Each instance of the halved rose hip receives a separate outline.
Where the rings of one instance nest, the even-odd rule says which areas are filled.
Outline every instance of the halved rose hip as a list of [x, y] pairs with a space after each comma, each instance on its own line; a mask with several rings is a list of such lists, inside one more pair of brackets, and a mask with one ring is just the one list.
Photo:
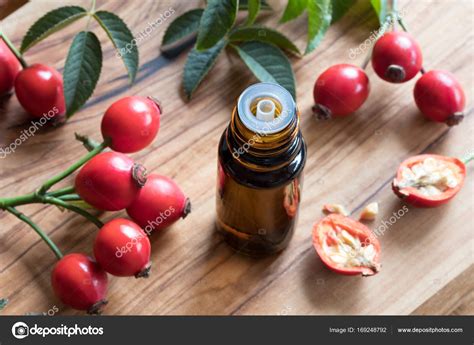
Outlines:
[[313, 244], [318, 254], [325, 265], [330, 269], [337, 273], [347, 275], [355, 275], [370, 276], [379, 272], [380, 268], [380, 245], [375, 235], [364, 224], [342, 215], [338, 214], [330, 214], [314, 225], [313, 230]]
[[454, 197], [459, 191], [463, 184], [466, 172], [465, 164], [459, 159], [445, 156], [430, 154], [424, 154], [411, 157], [401, 163], [396, 176], [392, 184], [394, 193], [408, 203], [418, 207], [436, 207], [446, 203]]

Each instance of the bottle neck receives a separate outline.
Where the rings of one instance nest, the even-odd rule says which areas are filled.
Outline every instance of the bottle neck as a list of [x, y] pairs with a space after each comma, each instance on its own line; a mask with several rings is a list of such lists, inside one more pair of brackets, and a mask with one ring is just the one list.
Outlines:
[[[260, 170], [277, 169], [289, 163], [301, 148], [302, 143], [301, 134], [299, 128], [299, 114], [297, 110], [292, 114], [288, 115], [292, 117], [287, 126], [275, 133], [265, 131], [265, 128], [258, 132], [250, 129], [244, 125], [238, 113], [237, 108], [235, 108], [227, 131], [227, 141], [230, 151], [236, 153], [233, 158], [240, 161], [240, 163], [254, 170]], [[277, 116], [273, 121], [279, 121]]]

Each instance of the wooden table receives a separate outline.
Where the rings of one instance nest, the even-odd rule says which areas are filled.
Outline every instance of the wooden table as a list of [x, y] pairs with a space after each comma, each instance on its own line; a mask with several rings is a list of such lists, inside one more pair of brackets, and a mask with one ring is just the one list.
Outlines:
[[[363, 54], [351, 61], [349, 54], [377, 28], [377, 21], [366, 4], [359, 3], [350, 14], [331, 27], [323, 42], [313, 54], [293, 61], [297, 82], [297, 101], [302, 113], [302, 130], [308, 144], [308, 156], [302, 205], [297, 231], [288, 248], [280, 254], [262, 259], [253, 259], [234, 253], [214, 231], [215, 204], [216, 153], [218, 140], [227, 123], [239, 92], [256, 80], [235, 55], [224, 54], [190, 103], [183, 102], [181, 82], [185, 53], [172, 61], [160, 56], [159, 47], [166, 23], [158, 27], [150, 38], [140, 44], [141, 68], [135, 85], [129, 88], [122, 64], [98, 25], [92, 27], [103, 43], [104, 67], [97, 89], [88, 104], [63, 127], [41, 131], [17, 148], [16, 152], [0, 161], [0, 196], [10, 196], [30, 192], [51, 175], [65, 168], [85, 151], [72, 137], [75, 131], [100, 139], [99, 125], [105, 109], [114, 101], [126, 95], [153, 95], [162, 101], [164, 108], [160, 133], [153, 145], [132, 157], [148, 166], [148, 170], [172, 177], [182, 186], [193, 202], [193, 214], [165, 231], [152, 236], [154, 274], [148, 279], [111, 278], [105, 314], [437, 314], [474, 314], [473, 249], [473, 179], [469, 176], [463, 189], [451, 204], [430, 211], [411, 208], [381, 236], [383, 268], [379, 275], [369, 278], [339, 276], [325, 269], [311, 245], [312, 224], [321, 217], [322, 203], [335, 202], [345, 204], [355, 216], [369, 201], [378, 201], [382, 210], [371, 228], [379, 226], [405, 205], [392, 194], [390, 184], [399, 163], [409, 156], [425, 152], [462, 156], [473, 150], [473, 116], [468, 116], [460, 126], [451, 128], [424, 120], [415, 106], [412, 95], [414, 80], [402, 85], [389, 84], [378, 79], [369, 66], [372, 89], [368, 101], [354, 116], [320, 123], [311, 116], [312, 89], [316, 76], [333, 63], [361, 63]], [[5, 212], [0, 212], [0, 297], [8, 297], [10, 301], [3, 314], [20, 314], [49, 311], [57, 307], [60, 314], [82, 314], [62, 305], [53, 295], [49, 279], [55, 259], [47, 247], [30, 228]], [[406, 21], [422, 47], [426, 69], [445, 69], [454, 73], [463, 85], [471, 110], [473, 95], [473, 3], [469, 1], [412, 1], [399, 1]], [[64, 252], [90, 252], [96, 229], [80, 217], [40, 204], [21, 208], [43, 227]], [[179, 15], [200, 2], [142, 1], [138, 7], [135, 2], [116, 1], [98, 2], [98, 7], [120, 14], [136, 34], [171, 6]], [[73, 34], [86, 26], [81, 21], [47, 39], [25, 55], [28, 62], [44, 62], [62, 70]], [[47, 11], [61, 5], [65, 1], [31, 1], [3, 20], [3, 30], [18, 44], [32, 22]], [[1, 103], [0, 146], [10, 145], [29, 122], [14, 96]], [[300, 47], [304, 47], [306, 23], [303, 18], [281, 27]], [[271, 15], [264, 20], [275, 26], [278, 17]], [[101, 218], [107, 220], [119, 215], [108, 213]], [[75, 4], [89, 5], [88, 1], [74, 0]], [[468, 175], [474, 174], [470, 165]]]

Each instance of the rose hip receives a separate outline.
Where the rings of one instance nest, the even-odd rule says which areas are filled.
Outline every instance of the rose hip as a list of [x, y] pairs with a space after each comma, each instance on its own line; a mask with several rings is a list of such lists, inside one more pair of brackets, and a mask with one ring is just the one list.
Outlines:
[[92, 314], [96, 314], [100, 313], [100, 308], [108, 302], [105, 299], [108, 281], [106, 272], [91, 258], [83, 254], [75, 253], [65, 256], [55, 264], [51, 277], [52, 287], [57, 297], [65, 304], [79, 310], [86, 310]]
[[368, 96], [369, 92], [369, 80], [365, 72], [357, 66], [346, 64], [339, 64], [331, 67], [324, 71], [318, 78], [314, 86], [313, 92], [315, 104], [313, 110], [319, 118], [328, 118], [332, 117], [345, 116], [357, 110], [364, 103]]
[[148, 146], [154, 139], [159, 131], [161, 110], [159, 106], [152, 99], [136, 96], [122, 98], [110, 106], [102, 119], [101, 128], [103, 137], [111, 140], [111, 148], [116, 151], [124, 153], [130, 153], [138, 151]]
[[172, 224], [180, 218], [185, 218], [191, 210], [190, 198], [186, 198], [179, 186], [171, 178], [155, 174], [149, 175], [145, 186], [139, 192], [137, 197], [127, 209], [128, 215], [148, 233], [154, 230], [159, 230]]
[[392, 183], [392, 188], [395, 194], [406, 202], [416, 207], [435, 207], [448, 203], [459, 192], [464, 182], [466, 171], [465, 163], [456, 158], [430, 154], [424, 154], [411, 157], [401, 163], [396, 176]]
[[374, 46], [372, 54], [372, 66], [377, 75], [384, 80], [394, 83], [400, 83], [405, 82], [413, 78], [422, 68], [422, 55], [421, 50], [418, 44], [411, 35], [405, 32], [400, 32], [388, 32], [378, 39]]
[[96, 237], [94, 244], [94, 255], [97, 261], [104, 270], [109, 273], [116, 276], [125, 276], [148, 277], [149, 272], [151, 265], [150, 259], [151, 247], [149, 239], [143, 230], [135, 223], [129, 220], [122, 218], [118, 218], [110, 221], [101, 228]]
[[314, 247], [321, 260], [328, 268], [337, 273], [345, 275], [356, 275], [369, 276], [374, 275], [380, 271], [380, 256], [381, 250], [379, 242], [375, 235], [363, 224], [359, 222], [342, 215], [333, 213], [327, 216], [314, 225], [312, 238]]
[[82, 199], [94, 207], [100, 210], [111, 211], [117, 211], [125, 208], [129, 206], [138, 194], [139, 190], [146, 183], [146, 172], [143, 166], [135, 163], [132, 159], [121, 153], [113, 152], [105, 152], [96, 156], [84, 165], [75, 179], [75, 189]]
[[0, 96], [5, 94], [11, 91], [14, 85], [14, 81], [18, 74], [21, 70], [21, 65], [15, 56], [10, 50], [6, 44], [3, 39], [0, 38], [0, 92]]
[[20, 72], [15, 81], [15, 92], [20, 103], [23, 107], [31, 116], [39, 118], [47, 114], [51, 118], [64, 114], [65, 110], [65, 104], [63, 90], [63, 82], [61, 74], [53, 68], [42, 64], [33, 64]]
[[443, 122], [451, 126], [458, 124], [464, 117], [463, 112], [465, 105], [465, 95], [461, 85], [451, 73], [439, 70], [433, 70], [426, 73], [416, 82], [414, 90], [414, 96], [417, 106], [424, 116], [431, 120], [438, 122]]

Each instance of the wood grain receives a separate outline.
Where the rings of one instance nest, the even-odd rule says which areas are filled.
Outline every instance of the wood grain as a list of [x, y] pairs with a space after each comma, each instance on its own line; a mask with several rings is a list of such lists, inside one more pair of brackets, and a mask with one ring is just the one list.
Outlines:
[[[111, 278], [106, 314], [365, 314], [455, 313], [474, 314], [472, 298], [465, 286], [472, 286], [473, 230], [473, 180], [469, 177], [463, 189], [452, 203], [436, 210], [409, 209], [387, 229], [381, 239], [383, 268], [379, 275], [367, 279], [338, 276], [324, 268], [311, 246], [311, 226], [320, 216], [322, 203], [337, 202], [346, 205], [355, 216], [368, 201], [380, 201], [381, 214], [370, 226], [374, 229], [390, 221], [392, 214], [405, 206], [391, 193], [390, 183], [400, 160], [423, 151], [461, 157], [474, 149], [472, 112], [459, 127], [451, 128], [424, 120], [418, 112], [412, 98], [413, 80], [402, 85], [392, 85], [378, 79], [369, 66], [368, 72], [372, 87], [369, 99], [357, 113], [344, 119], [320, 122], [311, 117], [312, 87], [317, 75], [335, 62], [362, 63], [364, 53], [351, 60], [348, 54], [378, 28], [376, 20], [366, 3], [360, 1], [341, 21], [332, 26], [316, 52], [301, 59], [292, 59], [297, 81], [297, 102], [302, 114], [302, 130], [308, 145], [308, 156], [298, 229], [288, 248], [279, 255], [257, 260], [234, 253], [214, 231], [215, 184], [217, 143], [240, 92], [256, 80], [231, 51], [220, 57], [214, 69], [189, 103], [183, 101], [181, 83], [185, 54], [171, 60], [159, 55], [159, 47], [166, 22], [140, 44], [141, 66], [136, 83], [130, 87], [122, 63], [97, 25], [91, 26], [103, 44], [104, 60], [103, 71], [93, 98], [64, 126], [57, 129], [43, 129], [0, 162], [0, 195], [7, 196], [30, 192], [51, 175], [69, 165], [83, 153], [81, 145], [73, 140], [73, 132], [79, 132], [100, 139], [99, 127], [102, 114], [113, 101], [130, 94], [155, 96], [163, 102], [164, 112], [159, 137], [149, 148], [131, 156], [152, 171], [172, 177], [181, 185], [193, 202], [193, 213], [183, 221], [152, 237], [154, 270], [148, 280]], [[413, 1], [399, 1], [407, 23], [423, 49], [425, 67], [452, 71], [464, 86], [470, 110], [473, 96], [473, 3], [469, 1]], [[81, 314], [62, 305], [52, 294], [49, 281], [54, 256], [29, 228], [11, 216], [0, 212], [0, 295], [11, 300], [3, 312], [9, 314], [45, 312], [57, 305], [61, 314]], [[64, 252], [90, 252], [96, 229], [79, 217], [42, 205], [30, 205], [22, 208], [48, 232]], [[118, 13], [137, 34], [170, 7], [178, 14], [199, 5], [199, 1], [142, 1], [140, 7], [130, 1], [98, 1], [98, 8]], [[84, 28], [85, 22], [79, 21], [67, 29], [53, 35], [26, 54], [28, 63], [43, 61], [61, 70], [74, 33]], [[17, 45], [28, 26], [43, 13], [64, 3], [55, 1], [32, 1], [3, 20], [3, 28]], [[0, 146], [9, 145], [30, 122], [13, 95], [1, 103]], [[304, 17], [279, 27], [300, 46], [304, 48], [306, 23]], [[279, 15], [263, 16], [262, 21], [275, 27]], [[106, 221], [118, 215], [107, 213], [101, 217]], [[73, 1], [88, 7], [89, 1]], [[434, 298], [438, 303], [427, 303]]]

